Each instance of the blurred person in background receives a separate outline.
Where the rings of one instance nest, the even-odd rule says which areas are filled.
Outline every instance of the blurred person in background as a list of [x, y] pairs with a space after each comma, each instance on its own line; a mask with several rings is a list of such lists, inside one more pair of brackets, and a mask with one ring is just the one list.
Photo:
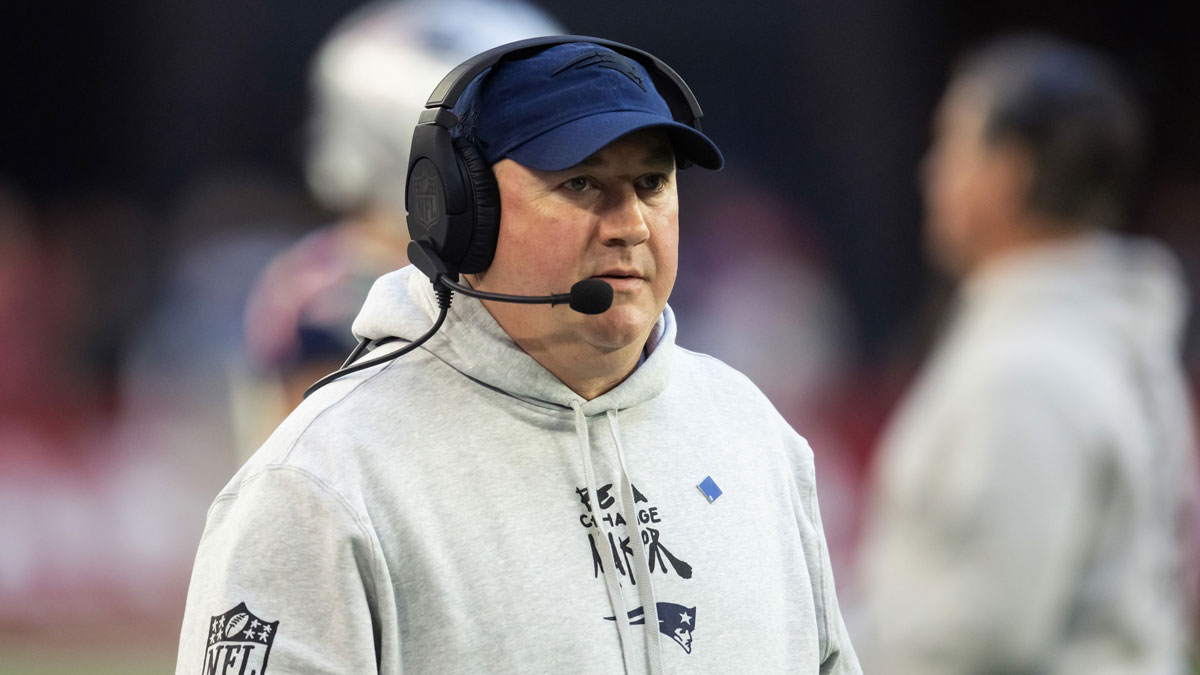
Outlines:
[[1195, 493], [1193, 422], [1181, 363], [1180, 338], [1188, 307], [1177, 261], [1162, 245], [1112, 232], [1127, 220], [1143, 174], [1148, 142], [1143, 109], [1111, 63], [1089, 49], [1045, 35], [1015, 34], [1000, 37], [969, 55], [954, 72], [936, 114], [933, 143], [922, 168], [928, 251], [940, 268], [959, 281], [958, 299], [940, 341], [883, 438], [873, 486], [872, 510], [861, 552], [861, 605], [854, 634], [867, 672], [887, 674], [1077, 673], [1182, 674], [1186, 669], [1193, 586], [1184, 541]]
[[251, 293], [244, 317], [249, 370], [236, 379], [233, 408], [239, 459], [244, 460], [301, 400], [305, 389], [322, 376], [336, 369], [356, 344], [349, 326], [376, 278], [408, 264], [405, 251], [409, 240], [405, 220], [404, 187], [413, 128], [431, 91], [446, 72], [477, 52], [522, 38], [563, 33], [560, 23], [536, 6], [520, 0], [387, 0], [363, 5], [341, 20], [323, 41], [312, 61], [310, 75], [311, 103], [305, 171], [311, 193], [338, 220], [311, 233], [270, 260]]

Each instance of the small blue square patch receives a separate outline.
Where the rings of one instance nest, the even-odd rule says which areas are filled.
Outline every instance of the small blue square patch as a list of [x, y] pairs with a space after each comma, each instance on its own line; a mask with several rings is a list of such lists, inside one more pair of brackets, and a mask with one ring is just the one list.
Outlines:
[[709, 502], [713, 502], [722, 495], [722, 491], [710, 476], [706, 476], [704, 480], [697, 485], [698, 488]]

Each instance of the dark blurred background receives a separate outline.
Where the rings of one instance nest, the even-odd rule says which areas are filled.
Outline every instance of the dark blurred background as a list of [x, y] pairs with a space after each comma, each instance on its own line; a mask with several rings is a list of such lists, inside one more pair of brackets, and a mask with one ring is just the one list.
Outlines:
[[[539, 4], [575, 32], [602, 36], [648, 48], [681, 71], [704, 105], [706, 130], [721, 144], [731, 163], [757, 183], [794, 199], [807, 212], [851, 301], [865, 359], [881, 357], [920, 299], [923, 271], [917, 235], [920, 215], [913, 170], [927, 140], [928, 118], [944, 80], [949, 59], [968, 43], [1008, 27], [1048, 28], [1110, 50], [1133, 71], [1154, 112], [1159, 145], [1155, 166], [1159, 186], [1199, 170], [1200, 49], [1180, 3], [1130, 1], [1111, 3], [1008, 2], [969, 7], [951, 2], [786, 2], [584, 3], [545, 0]], [[5, 2], [4, 59], [12, 77], [6, 97], [0, 175], [33, 202], [45, 233], [73, 227], [66, 212], [99, 201], [143, 220], [129, 229], [106, 264], [123, 265], [151, 290], [168, 238], [161, 221], [198, 182], [235, 173], [248, 174], [298, 211], [297, 226], [319, 222], [322, 215], [304, 201], [300, 170], [307, 60], [334, 21], [361, 3], [342, 0], [301, 6], [282, 1], [130, 2], [115, 5]], [[88, 244], [112, 247], [113, 232], [88, 227]], [[114, 360], [119, 338], [109, 337], [95, 358]], [[126, 298], [116, 311], [132, 314], [150, 297]]]
[[[109, 653], [112, 672], [161, 672], [171, 662], [190, 564], [208, 502], [236, 467], [234, 451], [222, 436], [186, 426], [230, 406], [198, 372], [220, 371], [239, 349], [242, 302], [254, 275], [272, 252], [330, 219], [307, 194], [302, 175], [309, 59], [331, 26], [360, 2], [130, 0], [120, 3], [5, 2], [0, 32], [5, 77], [0, 129], [0, 672], [64, 672]], [[815, 446], [836, 565], [850, 559], [858, 489], [876, 431], [927, 346], [945, 288], [922, 259], [916, 168], [929, 136], [930, 117], [955, 54], [980, 39], [1014, 27], [1050, 30], [1106, 50], [1128, 68], [1149, 105], [1157, 144], [1135, 230], [1161, 237], [1180, 255], [1195, 290], [1200, 268], [1200, 45], [1182, 2], [949, 2], [927, 1], [579, 2], [537, 2], [572, 32], [614, 39], [648, 50], [678, 69], [705, 107], [705, 129], [725, 151], [727, 172], [682, 177], [682, 266], [676, 299], [683, 344], [711, 351], [751, 374]], [[796, 341], [762, 346], [771, 330], [787, 331]], [[1188, 363], [1200, 372], [1200, 343], [1189, 337]]]

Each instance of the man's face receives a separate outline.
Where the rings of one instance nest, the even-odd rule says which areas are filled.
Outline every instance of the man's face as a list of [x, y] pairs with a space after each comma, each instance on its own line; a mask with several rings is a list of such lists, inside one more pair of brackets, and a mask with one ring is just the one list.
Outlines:
[[606, 313], [588, 316], [560, 306], [488, 303], [489, 310], [509, 335], [526, 349], [588, 345], [603, 354], [644, 342], [664, 307], [676, 279], [678, 259], [678, 200], [673, 149], [664, 130], [653, 129], [635, 132], [609, 144], [575, 167], [560, 171], [539, 171], [505, 158], [494, 165], [502, 205], [496, 255], [489, 269], [470, 280], [477, 289], [499, 292], [535, 295], [568, 291], [575, 282], [593, 277], [609, 283], [614, 289], [613, 305]]
[[953, 276], [962, 276], [976, 266], [990, 249], [1000, 232], [1019, 216], [1024, 197], [1021, 170], [1025, 167], [1011, 145], [986, 143], [984, 133], [987, 111], [987, 101], [984, 92], [966, 82], [950, 88], [940, 103], [934, 122], [933, 142], [923, 161], [921, 175], [925, 206], [925, 236], [927, 249], [935, 264]]

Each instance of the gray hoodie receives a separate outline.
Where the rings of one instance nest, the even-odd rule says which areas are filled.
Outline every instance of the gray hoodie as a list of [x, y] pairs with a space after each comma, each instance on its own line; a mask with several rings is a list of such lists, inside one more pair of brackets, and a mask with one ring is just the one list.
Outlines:
[[[839, 611], [817, 504], [812, 451], [746, 378], [714, 359], [676, 347], [674, 317], [668, 307], [652, 333], [643, 362], [622, 385], [591, 401], [582, 400], [511, 341], [478, 301], [457, 296], [443, 329], [421, 348], [386, 364], [345, 376], [316, 391], [289, 417], [214, 500], [197, 556], [181, 636], [177, 673], [585, 673], [658, 672], [860, 673]], [[413, 338], [427, 331], [437, 313], [429, 281], [408, 267], [378, 280], [353, 328], [357, 336]]]
[[996, 261], [967, 282], [953, 323], [888, 431], [881, 449], [873, 512], [862, 551], [864, 622], [858, 634], [864, 663], [872, 673], [916, 675], [1000, 673], [1175, 675], [1185, 673], [1190, 599], [1184, 573], [1183, 516], [1194, 497], [1194, 449], [1189, 403], [1179, 355], [1186, 301], [1176, 261], [1156, 244], [1095, 233], [1069, 243], [1033, 248]]

